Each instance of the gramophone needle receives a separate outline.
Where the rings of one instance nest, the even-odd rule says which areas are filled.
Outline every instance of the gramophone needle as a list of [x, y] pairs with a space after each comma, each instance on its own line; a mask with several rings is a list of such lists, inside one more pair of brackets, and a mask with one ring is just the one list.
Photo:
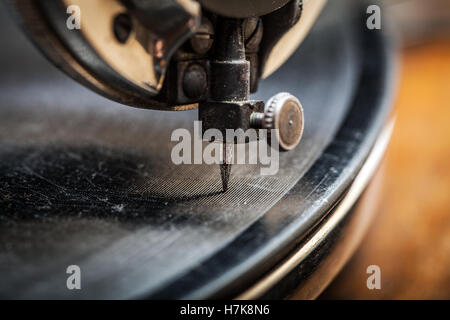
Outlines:
[[233, 153], [234, 145], [229, 143], [222, 143], [222, 163], [220, 164], [220, 168], [222, 181], [223, 191], [227, 191], [228, 187], [228, 185], [231, 173], [231, 169], [233, 157]]

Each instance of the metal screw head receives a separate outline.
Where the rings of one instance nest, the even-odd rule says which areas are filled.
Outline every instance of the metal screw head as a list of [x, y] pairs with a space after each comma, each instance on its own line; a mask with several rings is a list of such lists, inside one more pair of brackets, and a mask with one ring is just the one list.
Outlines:
[[279, 93], [271, 98], [267, 103], [265, 107], [263, 123], [263, 127], [267, 129], [276, 129], [276, 137], [279, 143], [280, 150], [285, 151], [291, 150], [297, 146], [301, 139], [303, 133], [304, 123], [304, 115], [302, 106], [299, 100], [294, 96], [288, 93]]
[[185, 95], [190, 98], [195, 100], [201, 98], [205, 92], [207, 88], [207, 75], [205, 69], [200, 65], [196, 64], [192, 64], [187, 67], [184, 73], [183, 78], [183, 90]]
[[189, 39], [192, 50], [199, 54], [206, 54], [211, 48], [213, 44], [214, 27], [208, 18], [202, 17], [202, 21], [195, 35], [194, 35]]

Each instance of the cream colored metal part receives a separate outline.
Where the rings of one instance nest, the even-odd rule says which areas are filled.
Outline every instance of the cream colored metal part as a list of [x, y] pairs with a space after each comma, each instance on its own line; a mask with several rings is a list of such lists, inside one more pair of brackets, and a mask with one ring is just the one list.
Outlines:
[[304, 0], [302, 15], [298, 23], [280, 39], [271, 52], [267, 60], [262, 74], [262, 78], [266, 78], [275, 71], [291, 56], [301, 43], [315, 22], [318, 16], [322, 10], [327, 0]]
[[[114, 0], [63, 0], [67, 6], [74, 5], [80, 6], [81, 14], [81, 31], [94, 49], [113, 69], [134, 84], [153, 93], [159, 92], [164, 80], [164, 72], [159, 78], [155, 73], [152, 53], [146, 50], [137, 39], [137, 35], [134, 29], [128, 40], [123, 44], [116, 40], [113, 29], [113, 22], [116, 15], [126, 12], [126, 8], [118, 1]], [[199, 4], [190, 0], [179, 0], [177, 1], [191, 12], [195, 12], [200, 16], [200, 8]]]
[[[138, 39], [138, 32], [134, 29], [126, 42], [122, 43], [116, 40], [113, 29], [113, 20], [118, 14], [126, 12], [126, 8], [117, 0], [62, 0], [66, 6], [74, 5], [79, 6], [81, 13], [81, 31], [91, 46], [108, 65], [118, 73], [135, 85], [147, 91], [152, 94], [156, 94], [161, 89], [164, 79], [164, 71], [159, 78], [154, 69], [154, 56]], [[278, 69], [299, 46], [310, 29], [327, 0], [304, 0], [302, 17], [294, 27], [280, 39], [269, 56], [262, 77], [265, 78]], [[200, 15], [201, 9], [198, 2], [191, 0], [177, 0], [188, 12]], [[169, 110], [185, 110], [196, 108], [197, 104], [168, 106]]]

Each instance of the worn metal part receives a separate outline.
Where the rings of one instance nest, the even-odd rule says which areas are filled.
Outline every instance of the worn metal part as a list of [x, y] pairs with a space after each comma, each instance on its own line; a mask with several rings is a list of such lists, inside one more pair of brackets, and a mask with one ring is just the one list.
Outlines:
[[208, 85], [208, 79], [206, 71], [201, 65], [194, 63], [189, 65], [184, 72], [182, 86], [184, 94], [188, 97], [192, 99], [197, 100], [201, 99], [205, 95]]
[[[198, 64], [204, 66], [208, 76], [209, 52], [212, 46], [215, 20], [216, 15], [208, 11], [206, 6], [202, 12], [199, 2], [191, 0], [177, 1], [93, 0], [59, 0], [53, 1], [9, 0], [23, 26], [27, 29], [29, 37], [34, 41], [50, 60], [71, 77], [95, 91], [111, 99], [127, 105], [149, 109], [170, 110], [185, 110], [196, 108], [199, 102], [207, 98], [208, 91], [198, 99], [185, 96], [180, 85], [183, 79], [186, 60], [197, 60]], [[265, 58], [272, 53], [275, 43], [286, 31], [288, 25], [273, 25], [269, 17], [281, 10], [285, 14], [290, 8], [298, 11], [298, 6], [293, 6], [293, 1], [259, 1], [254, 11], [245, 22], [246, 57], [250, 64], [250, 92], [256, 92], [261, 74], [267, 75], [267, 70], [274, 71], [273, 63]], [[81, 30], [70, 30], [65, 26], [68, 15], [67, 8], [71, 5], [79, 6], [83, 14]], [[248, 11], [256, 2], [239, 1], [235, 3], [242, 13]], [[288, 41], [289, 50], [275, 56], [284, 57], [292, 53], [292, 43], [298, 45], [300, 41]], [[183, 48], [187, 42], [193, 52], [188, 56]], [[232, 7], [233, 3], [219, 1], [219, 6]], [[288, 13], [286, 20], [293, 26], [292, 14]], [[270, 30], [265, 41], [263, 31], [264, 26]], [[264, 19], [269, 22], [263, 22], [256, 16], [265, 14]], [[308, 2], [319, 2], [324, 0], [312, 0]]]
[[217, 22], [216, 32], [221, 35], [220, 39], [216, 39], [214, 53], [211, 59], [211, 68], [210, 72], [211, 76], [210, 101], [222, 102], [246, 101], [249, 99], [250, 87], [250, 64], [245, 57], [245, 45], [242, 26], [244, 20], [238, 19], [219, 18]]
[[190, 0], [186, 0], [182, 2], [175, 0], [167, 0], [163, 1], [157, 0], [148, 0], [144, 1], [136, 0], [120, 0], [140, 23], [145, 29], [138, 39], [144, 48], [150, 53], [154, 63], [153, 67], [158, 82], [157, 89], [162, 88], [162, 81], [170, 59], [177, 49], [196, 32], [200, 26], [201, 16], [200, 7], [196, 1]]
[[[243, 133], [252, 127], [250, 121], [251, 114], [255, 112], [264, 112], [264, 101], [252, 100], [251, 101], [233, 102], [215, 102], [211, 101], [200, 104], [199, 113], [199, 118], [203, 124], [203, 132], [211, 128], [219, 130], [221, 133], [224, 140], [227, 136], [227, 129], [234, 130], [241, 129]], [[234, 141], [238, 144], [238, 140]], [[240, 137], [236, 137], [237, 140]]]
[[[210, 71], [211, 78], [209, 99], [199, 104], [199, 118], [202, 122], [203, 130], [214, 129], [222, 130], [222, 135], [225, 141], [224, 131], [227, 129], [235, 129], [241, 125], [246, 118], [242, 111], [248, 110], [247, 106], [250, 90], [250, 64], [245, 58], [245, 50], [244, 35], [242, 27], [243, 21], [239, 19], [219, 18], [217, 22], [216, 31], [222, 37], [216, 40]], [[233, 158], [233, 146], [228, 142], [222, 141], [222, 161], [220, 168], [223, 190], [225, 192], [228, 188], [228, 183], [231, 172], [231, 162], [228, 160]]]
[[[172, 84], [163, 88], [163, 93], [166, 97], [166, 101], [170, 104], [174, 105], [177, 104], [188, 104], [193, 102], [191, 101], [201, 101], [207, 99], [209, 92], [209, 61], [204, 59], [198, 59], [195, 57], [188, 59], [176, 60], [171, 63], [167, 75], [167, 81]], [[195, 83], [186, 83], [190, 78]], [[196, 108], [197, 104], [192, 107]]]
[[227, 138], [227, 130], [231, 129], [236, 130], [240, 128], [243, 132], [250, 128], [250, 115], [259, 108], [261, 108], [261, 102], [249, 101], [250, 89], [250, 62], [246, 58], [246, 51], [244, 29], [244, 20], [220, 17], [217, 21], [216, 32], [222, 36], [215, 41], [214, 52], [211, 60], [210, 75], [211, 76], [209, 98], [205, 101], [200, 103], [199, 108], [199, 118], [202, 122], [204, 132], [210, 129], [215, 129], [222, 132], [223, 144], [223, 162], [220, 166], [223, 189], [225, 192], [228, 188], [228, 182], [231, 171], [231, 163], [227, 159], [233, 159], [233, 149], [230, 145], [234, 144], [234, 141], [230, 142]]
[[[185, 10], [184, 18], [188, 14], [192, 19], [177, 20], [161, 25], [156, 31], [148, 30], [137, 18], [133, 18], [133, 30], [124, 44], [117, 37], [117, 29], [114, 22], [117, 17], [129, 11], [119, 0], [61, 0], [53, 1], [9, 0], [17, 18], [27, 31], [28, 36], [33, 40], [49, 59], [70, 76], [91, 89], [113, 100], [128, 105], [145, 108], [167, 110], [185, 110], [198, 107], [195, 102], [189, 101], [182, 103], [167, 99], [165, 91], [160, 93], [168, 61], [174, 50], [192, 35], [200, 23], [200, 8], [199, 3], [189, 0], [182, 3], [190, 5], [183, 7], [175, 0], [161, 2], [155, 1], [163, 7], [159, 11], [165, 13], [160, 18], [170, 13], [180, 15], [181, 11]], [[78, 5], [83, 13], [81, 21], [81, 30], [71, 30], [66, 27], [67, 13], [66, 8], [70, 5]], [[175, 28], [173, 22], [187, 22], [178, 26], [180, 31], [172, 33]], [[168, 26], [167, 30], [163, 31], [162, 26]]]
[[229, 178], [230, 180], [233, 157], [234, 149], [234, 143], [222, 143], [222, 162], [220, 165], [221, 178], [222, 182], [222, 187], [224, 192], [228, 190]]
[[267, 139], [270, 145], [272, 141], [271, 133], [275, 132], [275, 138], [281, 151], [289, 151], [296, 147], [300, 141], [304, 130], [304, 118], [302, 105], [298, 99], [291, 94], [282, 92], [269, 99], [266, 105], [263, 113], [256, 112], [251, 115], [250, 120], [251, 127], [258, 129], [267, 129], [268, 131]]
[[214, 27], [210, 20], [203, 15], [201, 24], [198, 28], [195, 34], [190, 38], [189, 42], [192, 49], [198, 54], [203, 55], [207, 53], [212, 48], [214, 40]]
[[[267, 138], [271, 144], [271, 132], [274, 131], [278, 147], [283, 151], [289, 151], [297, 146], [303, 133], [303, 109], [298, 99], [291, 95], [286, 93], [277, 94], [269, 100], [262, 113], [263, 101], [250, 101], [249, 97], [251, 89], [251, 63], [255, 64], [253, 69], [257, 71], [258, 61], [256, 56], [262, 36], [262, 29], [260, 19], [241, 19], [219, 18], [217, 22], [216, 31], [223, 37], [216, 40], [210, 70], [211, 77], [209, 98], [200, 103], [199, 118], [203, 124], [203, 132], [212, 129], [221, 131], [223, 140], [227, 143], [243, 143], [258, 139], [258, 134], [251, 138], [246, 131], [252, 127], [258, 129], [268, 129]], [[228, 183], [231, 164], [225, 161], [221, 166], [221, 174], [224, 191], [228, 189]], [[238, 134], [234, 134], [231, 141], [228, 133], [229, 129], [240, 130]], [[232, 154], [233, 149], [223, 146], [224, 152]], [[249, 54], [254, 54], [257, 60], [249, 58]]]

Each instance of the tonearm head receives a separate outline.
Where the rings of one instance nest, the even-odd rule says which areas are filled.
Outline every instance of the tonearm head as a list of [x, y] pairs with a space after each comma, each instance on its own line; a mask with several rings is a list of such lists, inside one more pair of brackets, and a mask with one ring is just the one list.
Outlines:
[[[280, 93], [267, 102], [250, 100], [250, 94], [257, 91], [259, 80], [268, 76], [284, 63], [299, 45], [315, 20], [326, 0], [197, 0], [56, 0], [50, 1], [10, 0], [28, 34], [47, 57], [56, 65], [74, 79], [106, 97], [127, 105], [144, 108], [175, 111], [199, 108], [199, 119], [203, 121], [203, 130], [215, 128], [225, 133], [226, 129], [275, 129], [280, 150], [287, 151], [295, 147], [300, 140], [303, 130], [303, 109], [298, 99], [287, 93]], [[224, 157], [221, 169], [225, 190], [230, 172], [230, 164], [227, 160], [232, 149], [226, 144], [239, 142], [223, 139]]]

